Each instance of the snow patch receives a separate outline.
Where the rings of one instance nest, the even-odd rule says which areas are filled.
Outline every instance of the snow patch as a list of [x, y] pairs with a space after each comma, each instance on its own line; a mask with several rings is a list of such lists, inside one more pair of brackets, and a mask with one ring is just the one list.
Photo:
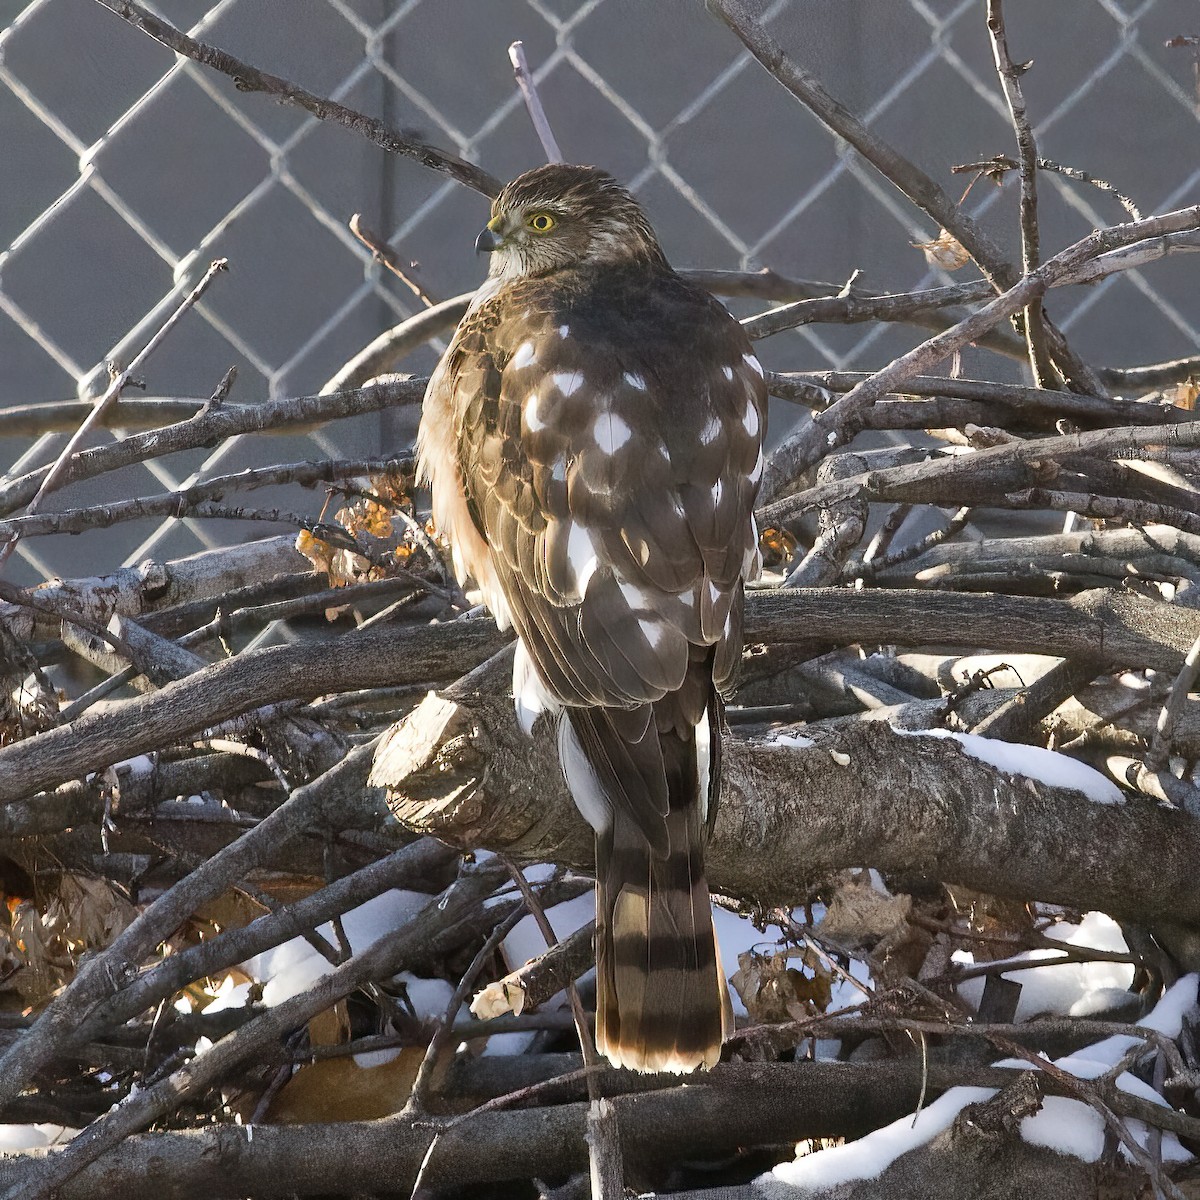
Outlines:
[[[1105, 961], [1097, 961], [1056, 965], [1038, 965], [1039, 961], [1056, 958], [1057, 950], [1039, 947], [1014, 956], [1015, 961], [1028, 962], [1030, 967], [1004, 972], [1003, 978], [1023, 985], [1015, 1020], [1023, 1021], [1040, 1014], [1086, 1016], [1117, 1006], [1127, 994], [1133, 975], [1133, 964]], [[1116, 922], [1100, 912], [1089, 912], [1079, 924], [1060, 922], [1047, 929], [1046, 936], [1063, 943], [1064, 947], [1077, 947], [1124, 953], [1127, 947]], [[977, 1008], [982, 998], [984, 979], [965, 980], [958, 988], [959, 995]], [[953, 957], [956, 962], [973, 961], [969, 952], [959, 951]]]
[[[245, 973], [262, 985], [262, 1003], [272, 1008], [305, 991], [321, 977], [333, 971], [334, 967], [302, 938], [297, 938], [253, 957], [241, 965]], [[401, 928], [431, 900], [430, 896], [422, 893], [392, 889], [343, 914], [342, 924], [352, 952], [358, 953]], [[417, 984], [429, 984], [439, 991], [446, 988], [439, 1007], [433, 1006], [426, 1012], [414, 1001], [419, 1017], [441, 1016], [453, 990], [443, 980], [416, 980], [414, 976], [400, 975], [407, 982], [410, 998]], [[354, 1056], [362, 1065], [377, 1065], [400, 1053], [395, 1049]], [[233, 1006], [237, 989], [231, 988], [228, 996], [218, 992], [217, 1001], [224, 1007]], [[333, 944], [338, 944], [332, 926], [326, 923], [317, 931]]]
[[1082, 793], [1095, 803], [1110, 805], [1124, 803], [1124, 797], [1117, 785], [1094, 769], [1065, 755], [1042, 748], [941, 729], [914, 731], [892, 727], [894, 732], [903, 736], [950, 738], [960, 743], [966, 753], [1009, 774], [1029, 777], [1051, 786], [1068, 788]]
[[0, 1152], [7, 1153], [16, 1152], [62, 1144], [75, 1136], [78, 1130], [72, 1128], [50, 1124], [0, 1124]]
[[964, 1106], [990, 1098], [993, 1093], [989, 1088], [954, 1088], [923, 1109], [916, 1119], [906, 1116], [854, 1142], [818, 1151], [789, 1163], [782, 1163], [773, 1168], [774, 1179], [794, 1187], [808, 1189], [829, 1188], [855, 1180], [876, 1178], [900, 1156], [928, 1142], [949, 1127]]
[[769, 739], [769, 744], [801, 749], [813, 747], [816, 743], [811, 739], [800, 735], [781, 733], [775, 735]]
[[[859, 1179], [875, 1179], [901, 1155], [926, 1143], [949, 1127], [964, 1106], [986, 1100], [996, 1094], [994, 1089], [959, 1087], [950, 1090], [914, 1118], [909, 1115], [856, 1141], [777, 1165], [771, 1174], [760, 1177], [755, 1184], [769, 1194], [780, 1195], [779, 1183], [800, 1189], [827, 1188]], [[1088, 1161], [1096, 1161], [1104, 1147], [1102, 1118], [1086, 1103], [1062, 1097], [1046, 1097], [1041, 1110], [1020, 1123], [1024, 1140]], [[1184, 1015], [1196, 1002], [1200, 975], [1191, 974], [1178, 981], [1162, 998], [1152, 1013], [1141, 1024], [1171, 1037], [1178, 1036]], [[1137, 1039], [1117, 1035], [1056, 1061], [1056, 1065], [1080, 1078], [1093, 1079], [1107, 1071]], [[1117, 1087], [1161, 1105], [1166, 1103], [1148, 1086], [1127, 1072], [1118, 1078]], [[1185, 1161], [1191, 1157], [1171, 1131], [1162, 1133], [1161, 1148], [1163, 1162]], [[1150, 1133], [1144, 1122], [1130, 1119], [1125, 1123], [1134, 1139], [1145, 1149]], [[995, 1065], [1025, 1071], [1030, 1063], [1012, 1058]]]

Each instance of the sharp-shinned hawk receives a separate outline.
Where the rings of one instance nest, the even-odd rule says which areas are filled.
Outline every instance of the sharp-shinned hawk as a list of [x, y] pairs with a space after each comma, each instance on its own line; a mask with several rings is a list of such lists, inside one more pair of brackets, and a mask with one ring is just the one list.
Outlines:
[[702, 861], [718, 790], [722, 690], [740, 657], [744, 583], [760, 569], [753, 509], [761, 474], [766, 394], [762, 370], [739, 323], [709, 294], [672, 271], [639, 204], [607, 174], [587, 166], [550, 165], [528, 172], [503, 188], [476, 246], [491, 255], [489, 272], [429, 383], [419, 434], [420, 469], [432, 486], [434, 524], [450, 540], [457, 577], [477, 588], [501, 627], [511, 625], [518, 636], [513, 694], [527, 730], [542, 712], [557, 722], [560, 761], [569, 790], [596, 837], [597, 919], [597, 1046], [613, 1063], [641, 1070], [687, 1071], [717, 1062], [730, 1008], [715, 943]]

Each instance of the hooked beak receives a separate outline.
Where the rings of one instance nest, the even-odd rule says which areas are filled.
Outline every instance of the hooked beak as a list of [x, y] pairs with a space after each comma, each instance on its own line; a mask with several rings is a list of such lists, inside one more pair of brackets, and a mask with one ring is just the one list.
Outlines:
[[497, 229], [500, 223], [500, 218], [493, 218], [477, 237], [475, 244], [476, 253], [491, 253], [499, 249], [504, 244], [504, 239]]

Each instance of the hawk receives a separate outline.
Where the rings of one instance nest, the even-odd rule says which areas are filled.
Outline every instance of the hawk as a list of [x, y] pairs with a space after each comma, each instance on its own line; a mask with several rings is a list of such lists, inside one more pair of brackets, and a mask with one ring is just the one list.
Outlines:
[[763, 373], [738, 322], [711, 295], [673, 272], [638, 202], [610, 176], [594, 167], [553, 164], [523, 174], [500, 191], [475, 248], [490, 255], [489, 278], [478, 291], [428, 384], [418, 438], [420, 473], [431, 484], [434, 523], [450, 542], [459, 581], [477, 588], [499, 624], [518, 634], [512, 690], [526, 732], [541, 713], [556, 721], [560, 762], [569, 791], [596, 836], [597, 1046], [614, 1064], [644, 1071], [684, 1072], [716, 1063], [731, 1016], [711, 920], [703, 857], [718, 790], [722, 690], [740, 658], [744, 584], [760, 566], [753, 508], [760, 481], [766, 394]]

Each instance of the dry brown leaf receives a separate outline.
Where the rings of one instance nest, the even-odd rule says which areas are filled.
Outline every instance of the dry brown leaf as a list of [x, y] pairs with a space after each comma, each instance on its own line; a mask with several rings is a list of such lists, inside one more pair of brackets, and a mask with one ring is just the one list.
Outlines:
[[193, 923], [212, 927], [209, 936], [226, 930], [242, 928], [263, 915], [265, 910], [263, 905], [247, 896], [244, 892], [233, 889], [229, 889], [220, 895], [200, 905], [192, 916]]
[[53, 946], [55, 931], [49, 927], [32, 901], [21, 901], [12, 913], [12, 946], [20, 966], [11, 978], [16, 990], [30, 1007], [37, 1008], [46, 1003], [67, 978], [63, 961], [55, 956]]
[[818, 927], [820, 932], [850, 946], [867, 945], [906, 928], [912, 911], [911, 896], [885, 894], [872, 885], [868, 873], [845, 875], [830, 900], [824, 917]]
[[911, 922], [913, 903], [911, 896], [887, 894], [873, 886], [868, 872], [855, 873], [844, 875], [840, 885], [831, 898], [824, 918], [816, 931], [844, 946], [868, 950], [866, 957], [873, 977], [886, 987], [917, 975], [934, 936], [927, 930]]
[[341, 587], [353, 583], [361, 582], [371, 571], [371, 562], [362, 555], [343, 549], [338, 549], [332, 554], [328, 574], [330, 584], [334, 587]]
[[411, 472], [406, 474], [395, 469], [369, 476], [370, 490], [394, 511], [400, 508], [412, 509], [411, 489], [413, 484], [413, 476]]
[[280, 1091], [268, 1110], [266, 1122], [289, 1124], [370, 1120], [385, 1117], [401, 1110], [409, 1095], [425, 1051], [423, 1046], [405, 1047], [395, 1059], [374, 1067], [359, 1067], [352, 1057], [321, 1060], [304, 1066], [295, 1073]]
[[301, 530], [297, 537], [295, 545], [296, 550], [311, 562], [316, 570], [328, 573], [330, 572], [333, 548], [307, 530]]
[[928, 242], [910, 243], [913, 247], [921, 250], [930, 265], [949, 271], [955, 271], [966, 265], [970, 260], [970, 254], [955, 237], [943, 228], [936, 239]]
[[1172, 405], [1188, 411], [1194, 411], [1200, 396], [1200, 377], [1193, 376], [1174, 386], [1164, 390], [1163, 395]]
[[769, 568], [790, 561], [796, 550], [797, 540], [788, 530], [774, 527], [769, 527], [760, 533], [759, 544], [764, 566]]
[[[752, 1021], [761, 1024], [800, 1020], [825, 1011], [830, 1001], [832, 983], [824, 964], [807, 949], [792, 949], [772, 954], [759, 954], [749, 950], [738, 955], [739, 968], [729, 980], [742, 999]], [[790, 965], [788, 960], [798, 958], [811, 969], [811, 975]]]
[[60, 878], [55, 895], [47, 909], [57, 929], [73, 948], [97, 949], [108, 946], [136, 917], [138, 910], [103, 881], [80, 875], [64, 873]]

